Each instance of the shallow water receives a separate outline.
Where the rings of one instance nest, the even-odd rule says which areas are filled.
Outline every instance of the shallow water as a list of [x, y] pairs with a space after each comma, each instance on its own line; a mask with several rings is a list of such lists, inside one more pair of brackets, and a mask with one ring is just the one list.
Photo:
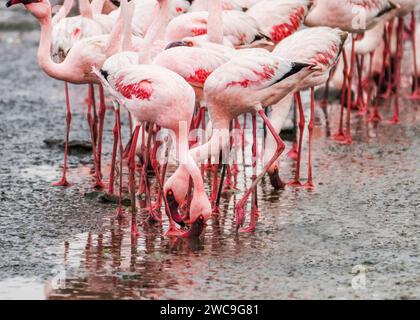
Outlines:
[[[283, 191], [273, 191], [267, 178], [261, 185], [258, 192], [260, 219], [255, 234], [236, 234], [232, 206], [241, 193], [223, 197], [221, 216], [210, 222], [203, 237], [195, 240], [167, 239], [160, 236], [167, 227], [142, 223], [138, 240], [131, 239], [128, 220], [119, 222], [111, 219], [117, 205], [102, 202], [98, 193], [93, 192], [88, 174], [91, 167], [90, 152], [76, 152], [70, 155], [70, 180], [75, 184], [66, 190], [50, 186], [60, 175], [63, 154], [60, 148], [47, 147], [43, 140], [64, 137], [64, 105], [63, 84], [48, 78], [40, 72], [36, 60], [38, 32], [0, 33], [0, 54], [3, 58], [0, 73], [0, 298], [62, 299], [66, 298], [209, 299], [346, 298], [420, 298], [419, 217], [419, 104], [403, 99], [401, 124], [392, 126], [382, 122], [376, 127], [366, 124], [363, 118], [353, 115], [353, 146], [343, 146], [330, 142], [322, 126], [316, 126], [314, 148], [314, 174], [316, 185], [315, 191], [289, 188]], [[86, 88], [70, 86], [73, 117], [71, 139], [89, 140], [83, 99], [86, 94]], [[108, 163], [111, 144], [113, 114], [109, 110], [106, 121], [104, 163]], [[293, 174], [293, 163], [285, 157], [281, 169], [282, 178], [287, 181]], [[242, 191], [252, 172], [248, 165], [238, 176], [238, 189]], [[338, 105], [330, 105], [332, 132], [336, 130]], [[385, 118], [392, 113], [388, 102], [384, 102], [380, 109]], [[306, 151], [301, 176], [306, 177]], [[250, 148], [248, 144], [246, 154], [249, 159]], [[140, 222], [146, 217], [142, 212]]]

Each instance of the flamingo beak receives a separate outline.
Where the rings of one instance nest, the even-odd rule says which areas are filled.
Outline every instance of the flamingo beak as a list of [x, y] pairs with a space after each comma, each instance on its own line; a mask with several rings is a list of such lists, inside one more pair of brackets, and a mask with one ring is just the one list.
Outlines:
[[8, 7], [18, 4], [22, 3], [22, 4], [26, 5], [32, 3], [38, 2], [38, 0], [10, 0], [6, 3], [6, 7]]
[[170, 42], [165, 48], [165, 50], [167, 50], [171, 48], [183, 46], [187, 46], [188, 48], [189, 44], [187, 41], [172, 41], [174, 42]]
[[166, 193], [166, 197], [170, 213], [169, 211], [169, 213], [174, 221], [179, 225], [182, 227], [186, 226], [182, 218], [179, 213], [178, 208], [179, 210], [179, 205], [175, 198], [175, 197], [172, 190], [168, 190]]
[[186, 238], [198, 238], [202, 233], [206, 225], [205, 220], [203, 215], [200, 215], [192, 224], [189, 230], [183, 234], [183, 237]]
[[271, 184], [275, 190], [280, 190], [285, 188], [285, 184], [281, 179], [280, 177], [278, 168], [276, 167], [274, 171], [270, 173], [269, 174]]

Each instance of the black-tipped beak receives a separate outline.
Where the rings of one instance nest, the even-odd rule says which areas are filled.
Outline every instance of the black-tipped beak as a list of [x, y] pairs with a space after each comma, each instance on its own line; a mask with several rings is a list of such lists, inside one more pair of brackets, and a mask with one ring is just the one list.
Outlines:
[[23, 3], [21, 4], [25, 5], [36, 2], [39, 0], [9, 0], [8, 2], [7, 0], [6, 7], [8, 7], [18, 4]]
[[279, 175], [278, 169], [277, 168], [274, 172], [269, 174], [271, 184], [275, 190], [281, 190], [285, 188], [285, 184], [281, 179]]
[[102, 69], [100, 69], [100, 71], [101, 75], [106, 79], [104, 80], [108, 80], [107, 77], [108, 79], [109, 73], [108, 72]]
[[172, 41], [174, 42], [170, 42], [165, 48], [165, 50], [167, 50], [171, 48], [183, 46], [189, 46], [189, 43], [186, 41]]
[[170, 189], [168, 192], [167, 190], [166, 197], [167, 201], [170, 212], [169, 213], [174, 221], [175, 222], [182, 227], [186, 226], [182, 218], [179, 213], [178, 208], [179, 210], [179, 205], [174, 196], [173, 192]]
[[200, 215], [192, 224], [190, 228], [183, 236], [183, 237], [188, 238], [195, 238], [199, 237], [202, 233], [206, 225], [205, 220], [203, 215]]

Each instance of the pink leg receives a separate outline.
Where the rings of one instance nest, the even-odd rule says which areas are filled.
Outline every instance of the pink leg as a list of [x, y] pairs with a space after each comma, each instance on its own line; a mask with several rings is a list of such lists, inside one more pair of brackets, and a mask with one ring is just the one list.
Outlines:
[[108, 193], [113, 195], [114, 191], [114, 187], [115, 171], [116, 155], [118, 146], [118, 131], [117, 114], [115, 110], [115, 122], [113, 130], [113, 137], [114, 139], [112, 153], [110, 171], [110, 175], [108, 189]]
[[101, 165], [102, 151], [103, 133], [104, 123], [106, 111], [106, 107], [105, 100], [104, 91], [102, 85], [99, 85], [100, 106], [98, 115], [99, 117], [98, 140], [97, 144], [98, 146], [98, 163], [99, 175], [102, 176], [101, 171]]
[[372, 72], [373, 60], [374, 52], [371, 52], [369, 56], [369, 68], [367, 81], [367, 85], [366, 90], [367, 88], [367, 93], [366, 110], [365, 115], [369, 115], [370, 111], [371, 98], [372, 94]]
[[[283, 151], [284, 151], [285, 145], [265, 114], [263, 109], [259, 109], [258, 112], [263, 119], [266, 124], [268, 129], [275, 139], [277, 143], [276, 151], [273, 156], [270, 160], [266, 165], [262, 171], [253, 182], [252, 184], [243, 197], [235, 206], [236, 214], [236, 218], [244, 216], [244, 206], [248, 198], [252, 192], [257, 186], [257, 185], [261, 180], [267, 171], [280, 156]], [[243, 229], [243, 231], [247, 232], [251, 231], [255, 229], [255, 225], [251, 225], [247, 228]], [[237, 219], [236, 222], [239, 228], [243, 222]]]
[[94, 161], [95, 171], [94, 176], [95, 174], [95, 182], [94, 187], [97, 188], [102, 188], [104, 187], [103, 183], [99, 174], [99, 170], [98, 165], [96, 147], [94, 133], [94, 121], [92, 117], [92, 111], [91, 107], [95, 104], [89, 104], [88, 106], [88, 110], [87, 115], [91, 138], [92, 148], [92, 152]]
[[394, 24], [394, 20], [392, 20], [388, 22], [387, 39], [388, 40], [386, 44], [387, 46], [387, 54], [388, 74], [387, 89], [385, 93], [382, 95], [384, 98], [388, 98], [391, 96], [392, 92], [393, 83], [392, 78], [392, 63], [391, 58], [392, 54], [391, 50], [392, 40], [393, 28]]
[[132, 217], [131, 230], [132, 236], [136, 237], [140, 235], [137, 225], [136, 213], [137, 211], [136, 205], [135, 186], [135, 153], [140, 127], [141, 126], [137, 125], [133, 134], [133, 140], [132, 140], [128, 157], [129, 179], [129, 185], [131, 200], [131, 205]]
[[395, 124], [399, 124], [399, 94], [401, 82], [400, 84], [401, 77], [400, 76], [401, 66], [401, 62], [403, 55], [403, 32], [404, 22], [403, 18], [398, 18], [397, 37], [397, 50], [395, 58], [395, 80], [394, 85], [395, 89], [394, 104], [394, 113], [390, 123]]
[[332, 140], [339, 142], [340, 142], [346, 139], [345, 138], [343, 127], [344, 109], [346, 98], [346, 90], [352, 90], [350, 89], [352, 88], [348, 89], [347, 80], [348, 80], [347, 73], [348, 68], [347, 57], [345, 51], [342, 52], [344, 64], [343, 73], [343, 82], [341, 99], [339, 127], [338, 132], [332, 136]]
[[297, 137], [298, 133], [297, 132], [297, 100], [295, 95], [295, 102], [293, 108], [293, 129], [294, 133], [293, 142], [291, 150], [287, 153], [287, 155], [290, 159], [295, 160], [297, 159], [298, 151], [297, 144], [298, 146]]
[[416, 16], [414, 10], [411, 14], [411, 19], [412, 39], [413, 60], [414, 71], [413, 78], [413, 92], [411, 96], [409, 96], [409, 98], [416, 99], [420, 99], [420, 91], [418, 77], [419, 76], [418, 71], [417, 58], [416, 60], [417, 55], [416, 38]]
[[118, 140], [118, 145], [120, 158], [119, 161], [119, 188], [118, 199], [119, 197], [118, 208], [116, 214], [116, 219], [120, 219], [125, 217], [125, 213], [122, 207], [122, 196], [123, 174], [123, 153], [124, 149], [122, 141], [121, 127], [120, 108], [119, 106], [115, 111], [116, 117], [116, 121], [118, 133], [117, 132]]
[[356, 57], [357, 68], [358, 74], [358, 85], [357, 102], [356, 102], [358, 110], [358, 114], [361, 115], [365, 115], [366, 113], [366, 108], [364, 99], [363, 80], [364, 57], [364, 55], [359, 56], [361, 57]]
[[71, 113], [68, 88], [68, 84], [69, 83], [65, 82], [65, 86], [66, 106], [66, 137], [64, 154], [63, 173], [62, 177], [58, 182], [51, 184], [54, 186], [61, 186], [66, 187], [70, 185], [68, 181], [66, 176], [67, 170], [68, 150], [69, 136], [71, 121], [72, 116]]
[[295, 93], [295, 103], [298, 107], [299, 113], [299, 139], [297, 153], [297, 158], [295, 176], [294, 180], [289, 182], [288, 185], [291, 186], [295, 187], [299, 187], [301, 186], [300, 177], [300, 167], [301, 157], [303, 138], [305, 122], [305, 119], [303, 107], [301, 99], [300, 92]]
[[350, 68], [348, 74], [347, 89], [348, 87], [347, 94], [347, 111], [346, 128], [345, 139], [343, 143], [346, 144], [350, 144], [352, 143], [351, 134], [351, 107], [352, 101], [351, 97], [352, 89], [352, 82], [354, 69], [355, 61], [355, 39], [353, 36], [352, 41], [351, 57], [350, 64]]
[[309, 135], [308, 142], [308, 180], [306, 184], [304, 185], [306, 188], [313, 189], [314, 187], [312, 175], [312, 140], [313, 136], [314, 118], [314, 106], [315, 100], [314, 93], [314, 89], [312, 86], [311, 91], [311, 99], [310, 116], [310, 120], [308, 126], [308, 131]]
[[[255, 230], [256, 224], [258, 220], [259, 215], [257, 201], [257, 188], [254, 188], [251, 196], [252, 200], [251, 205], [251, 210], [250, 221], [249, 226], [239, 230], [242, 232], [252, 232]], [[256, 179], [257, 161], [257, 126], [256, 115], [254, 114], [252, 115], [253, 131], [253, 137], [252, 154], [253, 158], [252, 165], [253, 171], [252, 180], [254, 183]]]

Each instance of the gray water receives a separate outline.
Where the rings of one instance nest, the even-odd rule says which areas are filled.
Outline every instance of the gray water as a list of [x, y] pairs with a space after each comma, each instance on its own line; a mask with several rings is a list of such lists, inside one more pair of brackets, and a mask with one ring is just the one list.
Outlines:
[[[267, 178], [260, 186], [258, 193], [260, 220], [254, 234], [237, 234], [234, 223], [233, 205], [249, 182], [251, 167], [242, 168], [237, 178], [238, 193], [224, 194], [220, 218], [211, 220], [202, 238], [193, 240], [162, 238], [166, 226], [148, 224], [143, 211], [139, 217], [141, 235], [136, 241], [131, 238], [129, 220], [117, 221], [112, 219], [117, 205], [101, 201], [101, 194], [92, 190], [90, 172], [92, 164], [90, 151], [73, 150], [69, 158], [71, 187], [64, 189], [51, 186], [60, 176], [63, 153], [60, 147], [48, 146], [43, 140], [64, 138], [65, 110], [63, 83], [50, 79], [40, 71], [36, 61], [38, 31], [0, 32], [0, 188], [0, 298], [75, 299], [109, 298], [160, 299], [343, 299], [411, 299], [420, 297], [419, 216], [419, 103], [402, 98], [401, 124], [395, 126], [382, 122], [376, 127], [353, 114], [353, 142], [351, 146], [338, 145], [327, 138], [324, 126], [315, 127], [314, 156], [315, 190], [287, 188], [282, 191], [273, 191]], [[85, 103], [86, 87], [70, 86], [73, 117], [71, 140], [89, 141]], [[104, 164], [109, 164], [112, 139], [113, 114], [110, 108], [106, 116]], [[294, 162], [285, 157], [282, 163], [282, 178], [286, 181], [293, 177]], [[338, 104], [331, 104], [330, 109], [332, 131], [336, 131]], [[384, 101], [379, 109], [386, 119], [393, 113], [389, 101]], [[303, 160], [302, 177], [306, 178], [306, 151]], [[250, 157], [250, 144], [245, 155]]]

